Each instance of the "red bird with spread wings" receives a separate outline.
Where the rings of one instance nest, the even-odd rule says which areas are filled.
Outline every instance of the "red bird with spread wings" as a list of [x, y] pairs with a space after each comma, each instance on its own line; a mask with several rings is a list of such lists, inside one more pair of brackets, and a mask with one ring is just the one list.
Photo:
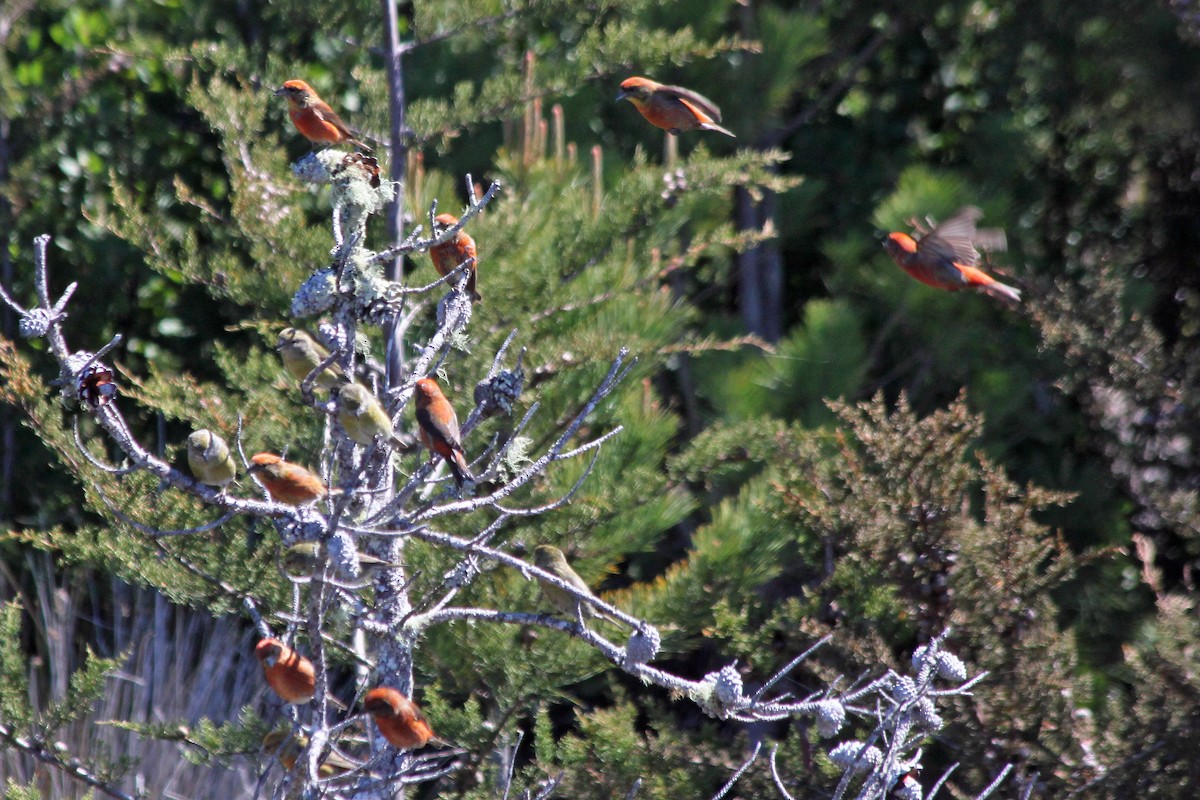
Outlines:
[[915, 239], [907, 233], [895, 232], [889, 234], [883, 244], [888, 253], [904, 271], [917, 280], [932, 287], [949, 291], [976, 289], [1009, 304], [1020, 303], [1020, 290], [1000, 282], [978, 268], [980, 257], [976, 244], [991, 250], [1004, 250], [1006, 245], [1003, 232], [997, 229], [977, 230], [976, 224], [983, 214], [978, 208], [968, 206], [960, 209], [952, 216]]
[[721, 113], [718, 107], [704, 96], [683, 87], [660, 84], [647, 78], [635, 76], [627, 79], [621, 83], [617, 100], [628, 99], [646, 120], [657, 127], [677, 135], [682, 131], [699, 130], [715, 131], [736, 138], [735, 134], [718, 124], [721, 120]]

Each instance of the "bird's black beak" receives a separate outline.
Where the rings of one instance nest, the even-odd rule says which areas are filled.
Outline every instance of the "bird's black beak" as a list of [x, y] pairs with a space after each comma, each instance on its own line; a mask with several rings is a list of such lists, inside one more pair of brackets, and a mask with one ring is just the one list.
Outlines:
[[286, 95], [288, 91], [287, 87], [281, 87], [274, 90], [273, 93], [275, 96]]
[[616, 95], [615, 101], [619, 101], [625, 99], [631, 95], [627, 92], [623, 90]]

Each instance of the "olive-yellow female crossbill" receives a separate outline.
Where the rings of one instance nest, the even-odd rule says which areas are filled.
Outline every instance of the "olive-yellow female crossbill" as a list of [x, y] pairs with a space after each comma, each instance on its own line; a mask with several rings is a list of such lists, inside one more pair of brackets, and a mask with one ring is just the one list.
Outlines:
[[376, 437], [382, 437], [395, 446], [403, 449], [404, 445], [394, 435], [390, 418], [374, 395], [366, 387], [356, 383], [349, 383], [339, 390], [337, 401], [337, 418], [349, 437], [357, 443], [365, 446], [371, 444]]
[[[263, 738], [262, 745], [264, 752], [275, 755], [286, 770], [290, 771], [294, 768], [296, 761], [302, 750], [309, 746], [309, 738], [301, 733], [294, 733], [287, 729], [271, 731]], [[319, 776], [325, 778], [345, 774], [361, 767], [353, 763], [336, 752], [332, 752], [320, 759]]]
[[389, 687], [378, 687], [368, 692], [363, 698], [363, 708], [371, 714], [380, 732], [389, 743], [402, 750], [413, 750], [422, 748], [432, 741], [437, 741], [431, 726], [418, 707], [407, 697], [397, 690]]
[[[284, 366], [298, 382], [302, 382], [315, 369], [331, 355], [325, 347], [306, 332], [295, 328], [286, 328], [280, 332], [276, 346]], [[314, 383], [324, 389], [331, 389], [349, 381], [341, 366], [333, 362], [314, 377]]]
[[254, 651], [261, 664], [267, 682], [279, 697], [289, 704], [305, 704], [312, 700], [315, 690], [315, 672], [313, 663], [275, 638], [267, 638], [258, 642]]
[[187, 456], [190, 469], [194, 476], [203, 483], [218, 488], [222, 488], [229, 484], [236, 476], [236, 464], [225, 441], [218, 435], [206, 429], [201, 429], [190, 434], [187, 440]]
[[[474, 302], [480, 301], [481, 297], [476, 288], [478, 261], [475, 240], [464, 230], [459, 231], [453, 238], [448, 241], [430, 248], [430, 255], [435, 268], [439, 274], [444, 277], [468, 261], [466, 290]], [[448, 213], [442, 213], [435, 218], [435, 235], [459, 223], [458, 217]]]
[[316, 91], [303, 80], [293, 79], [285, 82], [274, 94], [285, 97], [289, 104], [289, 116], [297, 130], [314, 144], [324, 143], [335, 144], [347, 142], [368, 152], [372, 149], [356, 138], [362, 135], [346, 125], [334, 110], [320, 98]]
[[[577, 589], [588, 596], [594, 596], [589, 587], [570, 565], [564, 554], [559, 548], [546, 544], [535, 546], [534, 555], [535, 565]], [[618, 622], [615, 618], [596, 609], [569, 592], [543, 579], [538, 578], [542, 593], [559, 612], [572, 619], [576, 617], [578, 607], [585, 618], [598, 615], [613, 622]]]
[[457, 485], [461, 487], [465, 480], [475, 481], [467, 463], [461, 443], [458, 421], [453, 407], [442, 392], [436, 381], [430, 378], [417, 380], [415, 386], [416, 418], [418, 423], [420, 440], [433, 453], [442, 457], [450, 468]]
[[[310, 577], [320, 568], [322, 552], [320, 542], [304, 541], [289, 547], [281, 558], [284, 569], [294, 577]], [[357, 557], [359, 567], [364, 577], [369, 576], [382, 569], [399, 568], [401, 564], [390, 562], [365, 553], [358, 552]]]
[[[904, 232], [893, 232], [888, 235], [883, 244], [888, 253], [903, 270], [918, 281], [935, 288], [950, 291], [977, 289], [1008, 304], [1020, 303], [1020, 290], [997, 281], [977, 267], [980, 257], [975, 245], [980, 239], [975, 225], [983, 213], [975, 207], [964, 207], [924, 235], [916, 239]], [[990, 236], [993, 241], [993, 249], [1002, 249], [1002, 233], [993, 232]]]
[[683, 131], [699, 130], [719, 132], [735, 138], [735, 134], [718, 124], [721, 120], [720, 110], [714, 103], [696, 92], [677, 86], [664, 85], [643, 77], [635, 76], [627, 79], [621, 83], [617, 100], [628, 99], [646, 120], [655, 126], [676, 135]]
[[319, 477], [304, 467], [285, 461], [277, 455], [263, 452], [252, 456], [249, 472], [262, 483], [274, 501], [288, 505], [299, 506], [319, 500], [327, 496], [329, 491]]

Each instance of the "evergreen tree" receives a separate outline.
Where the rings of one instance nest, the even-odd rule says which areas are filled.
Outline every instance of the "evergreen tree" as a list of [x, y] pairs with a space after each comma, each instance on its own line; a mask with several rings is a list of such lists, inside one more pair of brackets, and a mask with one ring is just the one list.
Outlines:
[[[386, 4], [76, 4], [16, 2], [0, 11], [0, 163], [6, 302], [0, 388], [5, 553], [0, 742], [6, 796], [337, 796], [453, 793], [462, 797], [923, 796], [938, 783], [958, 794], [1192, 797], [1195, 489], [1194, 227], [1196, 143], [1194, 14], [1177, 2], [1131, 17], [1122, 4], [920, 3], [895, 9], [696, 0], [688, 3]], [[983, 208], [984, 224], [1007, 228], [1010, 250], [987, 263], [1025, 291], [1020, 310], [913, 282], [878, 248], [884, 233], [928, 225], [966, 204]], [[695, 132], [668, 138], [612, 95], [634, 73], [694, 88], [718, 101], [737, 140]], [[376, 161], [343, 145], [311, 154], [272, 89], [302, 77], [364, 134]], [[431, 374], [457, 410], [471, 480], [459, 482], [422, 444], [412, 391]], [[406, 756], [386, 742], [367, 690], [383, 684], [413, 697], [444, 741]], [[312, 468], [334, 494], [304, 510], [271, 503], [247, 469], [258, 451]], [[268, 636], [312, 660], [314, 700], [282, 707], [253, 651]], [[427, 251], [457, 233], [434, 224], [448, 212], [477, 243], [479, 303], [470, 303], [463, 271], [439, 279]], [[321, 374], [292, 375], [273, 351], [283, 327], [307, 328], [333, 353]], [[337, 371], [383, 402], [393, 433], [374, 440], [357, 431]], [[196, 481], [187, 442], [228, 444], [238, 478]], [[580, 577], [545, 588], [545, 544], [562, 549]]]

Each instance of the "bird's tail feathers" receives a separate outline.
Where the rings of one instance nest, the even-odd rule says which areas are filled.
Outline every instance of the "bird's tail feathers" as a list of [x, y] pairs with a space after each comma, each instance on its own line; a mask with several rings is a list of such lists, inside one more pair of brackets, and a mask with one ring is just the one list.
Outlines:
[[465, 481], [476, 482], [476, 479], [470, 470], [464, 455], [460, 450], [454, 450], [452, 458], [447, 460], [448, 465], [458, 486], [461, 487]]
[[713, 122], [709, 122], [700, 126], [701, 130], [713, 131], [721, 133], [733, 138], [737, 138], [735, 134], [729, 130]]
[[1021, 304], [1021, 290], [998, 281], [995, 281], [982, 287], [983, 291], [989, 295], [1009, 305], [1015, 306]]

